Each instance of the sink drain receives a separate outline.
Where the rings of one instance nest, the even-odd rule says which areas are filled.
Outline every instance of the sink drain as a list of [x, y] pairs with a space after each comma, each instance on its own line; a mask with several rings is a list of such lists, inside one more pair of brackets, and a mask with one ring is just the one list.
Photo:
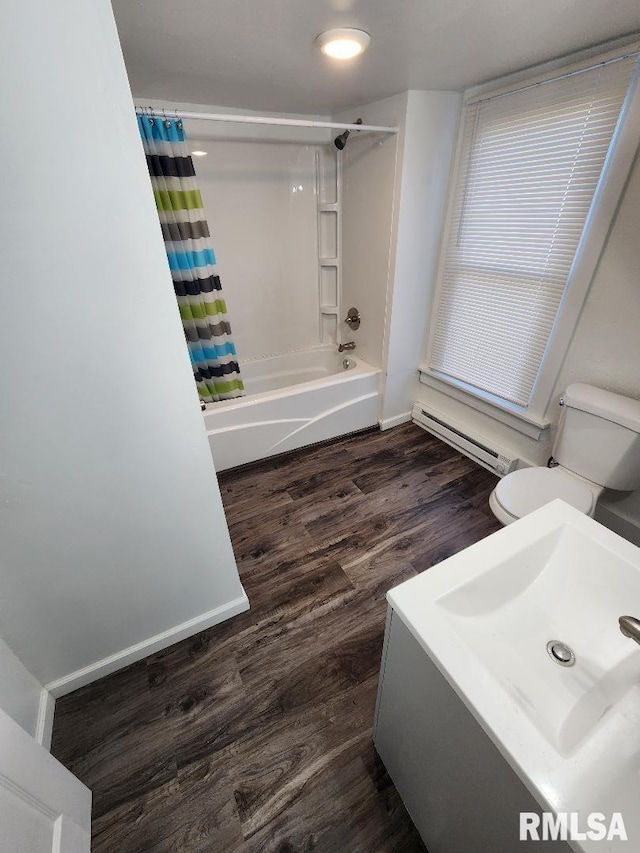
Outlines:
[[556, 640], [552, 640], [547, 643], [547, 651], [550, 657], [557, 663], [563, 666], [569, 667], [574, 665], [576, 660], [574, 651], [563, 642]]

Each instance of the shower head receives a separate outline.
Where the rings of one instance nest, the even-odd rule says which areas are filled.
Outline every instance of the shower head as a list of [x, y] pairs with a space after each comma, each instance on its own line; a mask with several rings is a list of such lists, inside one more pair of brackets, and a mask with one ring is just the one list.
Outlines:
[[338, 150], [343, 150], [346, 144], [350, 131], [346, 130], [341, 134], [337, 136], [334, 140], [334, 144]]
[[[334, 140], [334, 144], [338, 150], [343, 150], [345, 146], [351, 131], [346, 129], [342, 134], [338, 135]], [[361, 118], [358, 118], [353, 124], [361, 124], [363, 123]]]

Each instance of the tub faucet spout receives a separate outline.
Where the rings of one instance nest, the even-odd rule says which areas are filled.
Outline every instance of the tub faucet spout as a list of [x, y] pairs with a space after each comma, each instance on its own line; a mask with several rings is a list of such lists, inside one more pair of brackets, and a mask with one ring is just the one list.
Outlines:
[[341, 353], [345, 351], [352, 350], [356, 349], [356, 345], [354, 341], [350, 341], [352, 342], [341, 343], [338, 348], [338, 351]]
[[624, 636], [632, 639], [640, 645], [640, 620], [630, 616], [621, 616], [619, 619], [619, 627]]

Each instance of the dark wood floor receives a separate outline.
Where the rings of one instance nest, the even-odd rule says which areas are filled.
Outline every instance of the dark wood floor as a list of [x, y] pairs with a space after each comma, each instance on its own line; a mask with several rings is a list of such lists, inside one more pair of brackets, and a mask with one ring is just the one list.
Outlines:
[[200, 853], [303, 853], [411, 853], [425, 849], [370, 742], [388, 589], [498, 529], [486, 503], [496, 478], [410, 423], [387, 432], [371, 431], [220, 475], [220, 484], [241, 577], [251, 603], [250, 611], [63, 698], [57, 702], [52, 752], [93, 790], [93, 853]]

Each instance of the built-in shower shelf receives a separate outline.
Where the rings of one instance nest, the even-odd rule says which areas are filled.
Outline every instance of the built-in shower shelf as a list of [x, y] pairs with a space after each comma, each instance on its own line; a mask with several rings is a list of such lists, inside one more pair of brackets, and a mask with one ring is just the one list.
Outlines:
[[330, 157], [321, 162], [320, 154], [316, 153], [316, 180], [318, 267], [319, 325], [320, 341], [325, 344], [337, 344], [340, 336], [341, 286], [341, 202], [342, 198], [341, 185], [341, 162], [334, 150], [328, 149]]

